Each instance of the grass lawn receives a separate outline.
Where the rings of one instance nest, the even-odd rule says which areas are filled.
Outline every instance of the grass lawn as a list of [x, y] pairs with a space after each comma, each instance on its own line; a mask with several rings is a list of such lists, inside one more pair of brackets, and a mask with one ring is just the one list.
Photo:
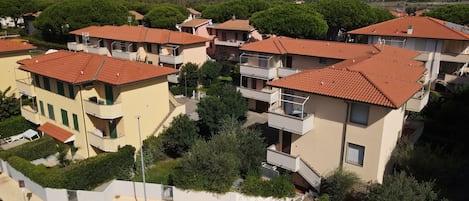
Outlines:
[[[168, 176], [173, 173], [175, 168], [179, 165], [180, 161], [180, 159], [169, 159], [155, 163], [153, 167], [146, 171], [146, 182], [153, 183], [163, 184], [167, 185], [168, 183]], [[141, 172], [138, 171], [134, 178], [133, 177], [133, 181], [136, 181], [141, 182], [142, 180]]]

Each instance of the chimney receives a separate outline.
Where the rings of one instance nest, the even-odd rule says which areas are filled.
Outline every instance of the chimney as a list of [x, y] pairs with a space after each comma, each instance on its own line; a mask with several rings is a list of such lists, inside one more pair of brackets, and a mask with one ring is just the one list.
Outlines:
[[409, 25], [407, 30], [407, 34], [411, 35], [413, 32], [413, 26], [411, 25]]

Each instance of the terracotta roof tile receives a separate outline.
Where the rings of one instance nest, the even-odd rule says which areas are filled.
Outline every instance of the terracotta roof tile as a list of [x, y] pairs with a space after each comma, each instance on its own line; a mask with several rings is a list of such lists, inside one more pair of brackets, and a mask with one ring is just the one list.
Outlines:
[[215, 24], [214, 29], [230, 30], [249, 31], [253, 31], [255, 28], [249, 24], [249, 20], [244, 20], [232, 19], [216, 25]]
[[191, 14], [198, 15], [199, 15], [201, 14], [202, 13], [192, 8], [187, 8]]
[[51, 123], [47, 122], [42, 125], [38, 127], [38, 130], [56, 139], [61, 142], [65, 143], [69, 142], [74, 141], [74, 137], [73, 133], [54, 125]]
[[60, 80], [71, 83], [79, 83], [97, 80], [107, 83], [117, 85], [129, 83], [138, 81], [167, 75], [178, 72], [176, 69], [156, 66], [148, 64], [125, 60], [99, 55], [89, 53], [79, 52], [58, 51], [58, 52], [33, 58], [18, 61], [18, 63], [23, 64], [20, 69]]
[[8, 40], [0, 39], [0, 53], [8, 52], [19, 51], [27, 50], [36, 49], [36, 47], [26, 42], [16, 41], [12, 40]]
[[[459, 25], [445, 21], [429, 17], [411, 16], [413, 17], [403, 17], [390, 20], [376, 24], [354, 30], [347, 32], [351, 34], [365, 35], [388, 36], [408, 37], [421, 38], [443, 39], [460, 40], [469, 40], [469, 28]], [[410, 24], [412, 26], [413, 30], [411, 34], [407, 33]]]
[[179, 26], [183, 27], [198, 27], [211, 22], [211, 19], [204, 19], [198, 18], [200, 19], [193, 19], [183, 23]]
[[131, 10], [127, 12], [129, 12], [129, 13], [135, 16], [135, 20], [143, 20], [144, 16], [136, 11], [135, 10]]
[[168, 30], [164, 29], [158, 29], [136, 26], [121, 25], [123, 26], [92, 26], [80, 29], [70, 32], [70, 34], [81, 35], [86, 32], [88, 33], [90, 37], [102, 38], [116, 40], [135, 42], [142, 42], [164, 44], [170, 43], [173, 44], [187, 44], [202, 43], [208, 41], [209, 39], [203, 37], [197, 36], [183, 32], [173, 31]]

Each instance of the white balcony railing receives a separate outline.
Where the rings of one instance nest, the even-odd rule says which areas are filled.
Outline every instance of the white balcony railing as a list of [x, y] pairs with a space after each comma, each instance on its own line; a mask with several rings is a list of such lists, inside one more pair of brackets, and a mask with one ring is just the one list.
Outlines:
[[268, 79], [273, 79], [277, 77], [277, 72], [276, 68], [265, 68], [249, 66], [245, 65], [241, 65], [240, 68], [240, 74], [243, 75], [251, 77], [254, 77]]
[[239, 91], [242, 93], [243, 97], [257, 100], [269, 103], [270, 104], [279, 101], [280, 96], [280, 93], [278, 89], [264, 89], [260, 90], [252, 89], [241, 87], [237, 87], [238, 91]]
[[406, 110], [415, 112], [419, 112], [427, 105], [429, 98], [429, 94], [430, 94], [429, 90], [424, 90], [417, 92], [414, 96], [407, 101]]
[[281, 94], [281, 98], [282, 97], [286, 99], [281, 99], [281, 104], [276, 108], [270, 109], [268, 116], [268, 125], [271, 127], [302, 135], [306, 134], [308, 132], [313, 129], [314, 114], [305, 112], [304, 107], [305, 103], [309, 100], [309, 97], [305, 97], [288, 94]]
[[179, 83], [179, 74], [172, 74], [167, 76], [168, 82], [176, 84]]
[[109, 54], [109, 50], [105, 47], [99, 47], [95, 45], [88, 45], [90, 46], [86, 46], [86, 50], [84, 51], [91, 53], [101, 55], [107, 55]]
[[96, 101], [84, 100], [84, 109], [86, 113], [102, 119], [113, 119], [118, 118], [123, 116], [122, 106], [121, 103], [115, 103], [111, 105], [107, 105], [106, 106], [105, 101], [100, 100]]
[[291, 68], [287, 68], [281, 67], [283, 68], [278, 68], [278, 76], [281, 77], [286, 77], [297, 73], [301, 71], [298, 69]]
[[30, 106], [29, 106], [26, 105], [21, 107], [21, 115], [27, 120], [37, 125], [41, 124], [40, 117], [38, 113], [37, 109], [33, 108]]
[[36, 93], [34, 85], [32, 83], [32, 79], [28, 78], [23, 78], [25, 79], [20, 79], [16, 80], [16, 82], [17, 88], [19, 93], [22, 94], [32, 97], [36, 96]]
[[266, 79], [270, 80], [271, 79], [277, 78], [277, 68], [276, 63], [274, 60], [274, 56], [248, 53], [243, 53], [239, 56], [240, 60], [240, 74], [243, 75], [250, 77], [254, 77]]
[[137, 59], [137, 52], [133, 52], [123, 51], [119, 49], [115, 49], [113, 50], [112, 51], [112, 55], [113, 57], [127, 60], [134, 61]]
[[87, 135], [88, 135], [88, 140], [89, 144], [103, 151], [108, 152], [117, 152], [119, 147], [125, 146], [125, 142], [124, 137], [112, 138], [108, 136], [100, 136], [96, 131], [89, 131]]
[[166, 55], [160, 54], [159, 57], [160, 63], [175, 64], [181, 64], [184, 62], [184, 58], [183, 55], [174, 56], [172, 55]]
[[67, 44], [67, 48], [72, 51], [83, 51], [84, 49], [84, 44], [75, 42], [68, 42]]
[[232, 39], [224, 41], [222, 40], [217, 39], [219, 38], [215, 38], [214, 43], [216, 45], [226, 46], [235, 47], [239, 47], [245, 43], [245, 41], [237, 40]]

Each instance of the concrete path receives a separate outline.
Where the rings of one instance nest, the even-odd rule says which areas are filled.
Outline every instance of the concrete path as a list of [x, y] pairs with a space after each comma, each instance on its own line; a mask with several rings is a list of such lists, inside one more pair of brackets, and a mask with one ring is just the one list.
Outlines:
[[[30, 192], [29, 190], [25, 188], [24, 193], [20, 187], [19, 189], [19, 185], [18, 182], [9, 177], [5, 174], [0, 174], [0, 200], [5, 201], [43, 201], [39, 197], [34, 194], [29, 194]], [[29, 198], [27, 194], [31, 195]]]

